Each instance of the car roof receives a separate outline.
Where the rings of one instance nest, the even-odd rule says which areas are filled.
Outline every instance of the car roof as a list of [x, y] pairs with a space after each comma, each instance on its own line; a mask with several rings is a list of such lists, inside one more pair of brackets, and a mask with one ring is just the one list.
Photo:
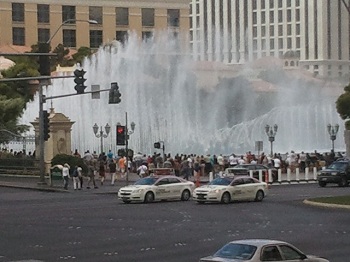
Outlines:
[[287, 244], [286, 242], [277, 240], [265, 239], [244, 239], [240, 240], [235, 240], [228, 243], [240, 244], [253, 245], [259, 247], [261, 247], [270, 244]]

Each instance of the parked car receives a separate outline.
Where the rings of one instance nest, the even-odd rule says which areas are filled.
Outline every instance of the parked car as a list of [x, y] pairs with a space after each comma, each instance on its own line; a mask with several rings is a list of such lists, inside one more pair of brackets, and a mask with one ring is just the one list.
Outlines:
[[341, 160], [335, 161], [329, 165], [326, 169], [320, 171], [317, 178], [319, 186], [324, 187], [329, 183], [333, 183], [337, 184], [342, 187], [347, 186], [348, 186], [350, 179], [350, 160], [346, 160], [342, 159]]
[[329, 260], [311, 255], [307, 255], [292, 245], [288, 243], [283, 241], [263, 239], [249, 239], [243, 240], [232, 241], [228, 243], [211, 256], [205, 257], [200, 259], [200, 262], [218, 261], [233, 262], [243, 261], [258, 262], [268, 261], [291, 262], [301, 261], [308, 262], [329, 262]]
[[272, 177], [273, 181], [277, 181], [278, 179], [278, 170], [275, 168], [260, 164], [239, 164], [241, 165], [236, 165], [236, 166], [232, 168], [234, 174], [240, 175], [244, 175], [248, 174], [248, 176], [251, 169], [253, 172], [253, 177], [257, 179], [259, 179], [259, 170], [262, 170], [262, 180], [265, 181], [265, 173], [269, 171], [267, 170], [271, 170], [272, 172]]
[[267, 194], [268, 189], [267, 184], [256, 179], [248, 176], [233, 176], [229, 177], [219, 177], [210, 182], [208, 185], [204, 185], [197, 188], [193, 192], [193, 199], [199, 203], [212, 202], [221, 202], [226, 204], [235, 201], [249, 200], [262, 201]]
[[166, 200], [174, 200], [179, 199], [184, 201], [188, 201], [190, 199], [195, 186], [193, 182], [171, 175], [165, 175], [163, 176], [150, 176], [142, 178], [137, 181], [132, 185], [126, 186], [119, 189], [118, 194], [118, 198], [125, 203], [136, 202], [143, 202], [147, 203], [155, 201]]

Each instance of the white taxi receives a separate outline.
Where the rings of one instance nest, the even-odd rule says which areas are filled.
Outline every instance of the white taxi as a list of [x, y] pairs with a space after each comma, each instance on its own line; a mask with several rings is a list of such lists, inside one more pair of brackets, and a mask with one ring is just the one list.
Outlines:
[[126, 186], [119, 189], [118, 194], [118, 198], [125, 203], [136, 202], [143, 202], [147, 203], [155, 201], [166, 200], [178, 200], [187, 201], [190, 199], [195, 186], [193, 182], [171, 175], [167, 175], [165, 176], [149, 176], [141, 179], [137, 181], [132, 185]]
[[268, 190], [268, 184], [251, 177], [247, 176], [227, 176], [225, 177], [219, 177], [213, 180], [207, 185], [201, 186], [195, 189], [193, 193], [193, 199], [199, 203], [210, 202], [219, 202], [227, 204], [233, 201], [253, 200], [258, 201], [262, 201], [267, 194]]

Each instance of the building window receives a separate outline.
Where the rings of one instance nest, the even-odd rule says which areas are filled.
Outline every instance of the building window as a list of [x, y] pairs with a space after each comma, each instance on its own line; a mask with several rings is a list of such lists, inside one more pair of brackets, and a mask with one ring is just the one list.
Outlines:
[[287, 34], [288, 36], [292, 35], [292, 26], [293, 25], [289, 24], [287, 26]]
[[264, 24], [266, 23], [266, 18], [264, 10], [262, 13], [261, 11], [261, 23]]
[[103, 12], [102, 7], [96, 6], [90, 6], [89, 9], [89, 20], [93, 20], [97, 21], [98, 24], [102, 25], [103, 21]]
[[90, 30], [90, 47], [93, 48], [97, 48], [102, 44], [103, 34], [102, 30]]
[[50, 23], [50, 6], [45, 4], [38, 4], [37, 7], [37, 22], [40, 23]]
[[256, 38], [257, 36], [257, 28], [255, 25], [253, 28], [253, 37]]
[[291, 10], [287, 10], [287, 22], [291, 22], [292, 18], [292, 15]]
[[276, 0], [270, 0], [269, 3], [270, 10], [271, 9], [275, 8], [274, 7], [274, 1]]
[[68, 22], [73, 24], [76, 22], [74, 21], [73, 20], [76, 20], [76, 15], [75, 6], [64, 6], [66, 5], [62, 6], [62, 20], [63, 22], [68, 20], [72, 20], [73, 21]]
[[290, 64], [290, 66], [294, 67], [295, 65], [294, 61], [291, 61]]
[[121, 8], [117, 7], [116, 10], [116, 25], [119, 26], [125, 26], [129, 25], [129, 9], [127, 8]]
[[299, 7], [300, 5], [300, 0], [295, 0], [296, 2], [296, 7]]
[[167, 12], [167, 22], [169, 27], [179, 27], [180, 14], [180, 10], [178, 9], [168, 9]]
[[39, 28], [38, 31], [38, 42], [42, 43], [46, 43], [50, 38], [50, 29]]
[[274, 11], [270, 11], [270, 23], [274, 23]]
[[25, 29], [23, 28], [15, 27], [12, 29], [13, 45], [25, 45]]
[[15, 22], [24, 22], [24, 15], [25, 17], [24, 10], [24, 4], [22, 3], [12, 3], [12, 21]]
[[287, 7], [291, 7], [291, 0], [287, 0]]
[[257, 12], [253, 12], [253, 24], [256, 25], [257, 23]]
[[266, 28], [267, 27], [263, 26], [261, 28], [261, 36], [264, 37], [266, 36]]
[[284, 39], [280, 38], [278, 40], [278, 49], [283, 49], [283, 40]]
[[296, 24], [296, 35], [300, 35], [300, 24]]
[[155, 13], [153, 8], [142, 8], [142, 26], [151, 27], [153, 27], [155, 23], [154, 24], [155, 18]]
[[300, 20], [300, 10], [298, 9], [296, 9], [296, 21], [299, 22]]
[[279, 25], [278, 28], [278, 35], [281, 36], [283, 35], [283, 25]]
[[153, 36], [153, 32], [149, 31], [143, 31], [142, 33], [142, 37], [143, 41], [146, 41], [152, 38]]
[[278, 8], [282, 8], [283, 2], [284, 1], [286, 0], [278, 0]]
[[274, 39], [270, 39], [270, 48], [272, 51], [275, 47]]
[[76, 30], [72, 30], [64, 29], [63, 32], [63, 45], [66, 47], [76, 47]]
[[292, 38], [287, 38], [287, 48], [290, 49], [292, 48]]
[[261, 9], [265, 9], [265, 0], [261, 0]]
[[257, 10], [257, 0], [252, 0], [253, 4], [253, 10]]
[[278, 21], [279, 23], [283, 22], [283, 15], [282, 10], [279, 10], [278, 13]]
[[124, 44], [128, 39], [128, 32], [126, 31], [116, 31], [116, 40]]
[[297, 37], [296, 40], [296, 48], [300, 48], [300, 37]]
[[274, 26], [270, 26], [270, 35], [272, 38], [275, 34], [274, 33]]

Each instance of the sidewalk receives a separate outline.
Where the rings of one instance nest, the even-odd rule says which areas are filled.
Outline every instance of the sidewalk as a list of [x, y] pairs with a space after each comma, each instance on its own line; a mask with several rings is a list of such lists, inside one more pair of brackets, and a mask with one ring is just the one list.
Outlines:
[[[8, 187], [35, 190], [51, 192], [60, 192], [67, 193], [74, 192], [72, 178], [69, 181], [68, 191], [63, 188], [63, 180], [53, 180], [51, 187], [49, 177], [46, 177], [46, 184], [43, 185], [39, 183], [41, 178], [37, 176], [10, 175], [0, 175], [0, 187]], [[106, 179], [101, 187], [100, 179], [96, 179], [96, 184], [98, 188], [94, 189], [90, 182], [91, 189], [87, 189], [87, 181], [88, 180], [84, 179], [83, 184], [83, 189], [84, 191], [88, 190], [94, 193], [109, 194], [117, 193], [120, 188], [127, 185], [126, 178], [124, 178], [121, 180], [116, 180], [114, 186], [112, 186], [109, 174], [107, 174]], [[128, 180], [129, 186], [139, 179], [139, 176], [135, 173], [129, 173]], [[201, 184], [208, 183], [209, 178], [206, 176], [201, 178]], [[193, 181], [193, 177], [191, 177], [191, 181]]]

